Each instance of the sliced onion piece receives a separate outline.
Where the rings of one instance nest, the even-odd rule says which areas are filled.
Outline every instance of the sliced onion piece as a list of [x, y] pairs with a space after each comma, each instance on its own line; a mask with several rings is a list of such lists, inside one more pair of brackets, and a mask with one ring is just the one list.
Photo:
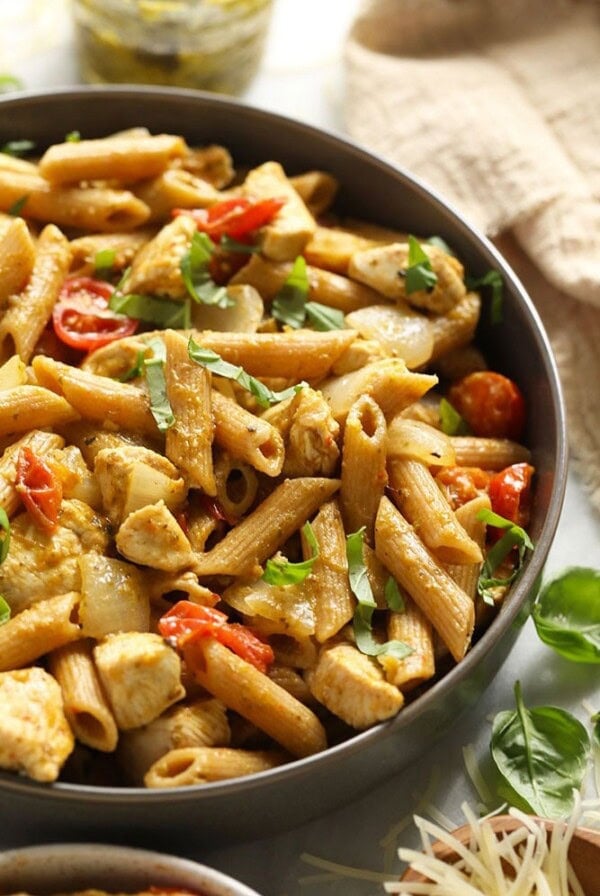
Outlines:
[[404, 303], [400, 302], [396, 305], [374, 305], [356, 310], [346, 315], [346, 324], [357, 331], [366, 339], [377, 339], [392, 355], [403, 359], [409, 369], [415, 369], [426, 363], [432, 355], [434, 340], [433, 328], [429, 319], [413, 310]]
[[387, 439], [387, 454], [389, 458], [398, 457], [406, 457], [423, 462], [429, 466], [453, 466], [456, 462], [455, 451], [449, 436], [427, 423], [412, 419], [401, 417], [395, 417], [388, 426]]

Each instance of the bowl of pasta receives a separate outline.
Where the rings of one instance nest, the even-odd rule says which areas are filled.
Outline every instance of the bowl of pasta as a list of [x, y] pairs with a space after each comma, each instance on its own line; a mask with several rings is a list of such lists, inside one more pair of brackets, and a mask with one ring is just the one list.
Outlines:
[[181, 90], [111, 87], [23, 94], [0, 103], [0, 433], [1, 437], [0, 692], [0, 791], [15, 840], [25, 819], [28, 835], [49, 829], [76, 838], [84, 818], [86, 834], [144, 838], [190, 826], [207, 841], [257, 836], [292, 826], [354, 798], [409, 763], [477, 699], [514, 643], [532, 600], [559, 517], [566, 477], [565, 423], [558, 377], [542, 324], [520, 283], [495, 249], [424, 185], [341, 138], [228, 99]]
[[40, 896], [92, 893], [96, 896], [109, 896], [116, 893], [138, 896], [259, 896], [256, 892], [241, 882], [208, 866], [175, 856], [150, 850], [96, 843], [53, 843], [20, 848], [0, 853], [0, 891], [4, 894], [34, 894]]

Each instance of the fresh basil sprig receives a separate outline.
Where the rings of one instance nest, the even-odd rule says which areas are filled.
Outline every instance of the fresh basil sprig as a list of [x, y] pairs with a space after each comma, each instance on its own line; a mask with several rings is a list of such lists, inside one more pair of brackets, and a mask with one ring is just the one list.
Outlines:
[[36, 144], [32, 140], [24, 139], [18, 140], [10, 141], [0, 147], [0, 151], [1, 153], [15, 157], [22, 157], [35, 148]]
[[143, 350], [139, 350], [136, 356], [136, 360], [133, 366], [116, 378], [121, 382], [126, 382], [141, 377], [144, 372], [144, 368], [145, 354]]
[[292, 397], [305, 387], [306, 383], [302, 382], [279, 392], [271, 390], [259, 380], [246, 372], [242, 367], [223, 360], [220, 355], [212, 350], [198, 345], [191, 336], [188, 345], [188, 354], [191, 360], [201, 365], [216, 375], [221, 376], [234, 381], [254, 396], [260, 406], [266, 408]]
[[466, 421], [446, 398], [442, 397], [439, 404], [440, 427], [445, 434], [450, 436], [457, 435], [468, 435], [471, 431], [469, 426]]
[[144, 360], [143, 365], [150, 398], [150, 409], [160, 432], [164, 432], [174, 425], [175, 418], [168, 398], [165, 373], [166, 350], [161, 338], [149, 341], [149, 346], [154, 354], [152, 358]]
[[[504, 533], [486, 554], [481, 572], [478, 580], [477, 591], [484, 601], [490, 605], [494, 604], [492, 589], [496, 587], [509, 585], [520, 573], [527, 550], [533, 550], [534, 546], [526, 531], [521, 527], [488, 509], [481, 509], [476, 517], [492, 527], [504, 529]], [[503, 578], [495, 575], [498, 568], [513, 549], [517, 547], [517, 561], [511, 573]]]
[[180, 263], [180, 269], [183, 280], [189, 294], [198, 304], [214, 305], [221, 308], [227, 308], [235, 304], [224, 286], [218, 286], [212, 278], [209, 269], [209, 262], [216, 247], [214, 243], [207, 234], [196, 231], [193, 235], [189, 250], [183, 256]]
[[491, 287], [490, 321], [493, 325], [502, 322], [503, 310], [503, 295], [504, 283], [501, 275], [497, 270], [491, 269], [481, 277], [465, 277], [465, 283], [468, 289], [473, 290], [479, 289], [483, 287]]
[[72, 130], [65, 135], [64, 141], [71, 143], [79, 143], [81, 140], [81, 133], [77, 130]]
[[112, 273], [116, 258], [116, 250], [109, 248], [108, 248], [97, 251], [94, 258], [94, 267], [96, 275], [105, 278]]
[[[353, 627], [357, 648], [364, 654], [371, 656], [390, 655], [402, 660], [413, 652], [412, 648], [400, 640], [392, 640], [382, 643], [376, 641], [373, 635], [372, 626], [372, 615], [377, 606], [372, 591], [363, 557], [363, 549], [364, 527], [346, 537], [346, 551], [350, 585], [351, 589], [357, 600], [353, 618]], [[389, 594], [394, 602], [397, 599], [393, 588], [385, 587], [386, 600]]]
[[421, 246], [419, 242], [413, 235], [408, 235], [408, 265], [405, 271], [399, 273], [405, 277], [405, 288], [407, 295], [419, 291], [431, 292], [437, 283], [437, 276], [432, 267], [431, 260]]
[[494, 717], [491, 744], [491, 755], [502, 780], [499, 789], [499, 795], [515, 806], [522, 800], [522, 808], [547, 818], [559, 818], [571, 813], [574, 799], [573, 793], [580, 790], [586, 773], [590, 751], [590, 738], [584, 726], [571, 714], [557, 707], [545, 706], [528, 709], [523, 702], [520, 683], [516, 681], [515, 688], [516, 711], [501, 711]]
[[308, 521], [303, 527], [302, 531], [311, 550], [312, 556], [301, 562], [291, 562], [285, 558], [267, 560], [262, 579], [271, 585], [280, 586], [299, 584], [309, 576], [319, 555], [319, 545], [311, 525]]
[[2, 625], [9, 621], [11, 617], [11, 608], [2, 595], [0, 595], [0, 625]]
[[318, 302], [307, 301], [310, 288], [307, 271], [306, 261], [303, 256], [298, 256], [294, 262], [292, 270], [273, 300], [271, 307], [271, 312], [274, 318], [295, 329], [303, 327], [307, 320], [312, 324], [313, 328], [319, 331], [329, 331], [344, 328], [345, 320], [343, 312]]
[[565, 658], [574, 662], [600, 664], [600, 571], [589, 568], [575, 567], [568, 570], [558, 577], [544, 586], [533, 608], [533, 619], [538, 634], [541, 640]]
[[0, 541], [0, 565], [4, 562], [8, 554], [10, 546], [11, 531], [10, 522], [6, 511], [2, 508], [0, 508], [0, 528], [4, 533], [2, 538]]
[[161, 329], [189, 329], [191, 325], [191, 304], [189, 299], [179, 302], [161, 297], [131, 293], [123, 295], [117, 286], [109, 301], [109, 308], [114, 311], [155, 326]]

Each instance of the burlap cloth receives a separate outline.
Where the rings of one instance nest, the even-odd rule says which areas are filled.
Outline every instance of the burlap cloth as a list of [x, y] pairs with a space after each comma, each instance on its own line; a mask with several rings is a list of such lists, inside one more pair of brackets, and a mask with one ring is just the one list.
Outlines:
[[524, 283], [542, 318], [555, 353], [565, 395], [572, 462], [585, 484], [594, 507], [600, 511], [600, 3], [586, 0], [365, 0], [350, 32], [345, 50], [345, 124], [349, 134], [365, 147], [413, 172], [440, 192], [475, 225], [491, 236]]

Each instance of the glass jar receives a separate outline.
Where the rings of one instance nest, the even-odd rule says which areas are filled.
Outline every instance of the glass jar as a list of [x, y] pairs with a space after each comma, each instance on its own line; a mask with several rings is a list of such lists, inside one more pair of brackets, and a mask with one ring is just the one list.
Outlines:
[[93, 83], [135, 83], [186, 87], [233, 94], [243, 91], [257, 71], [263, 51], [271, 13], [272, 0], [72, 0], [80, 71], [84, 80]]

